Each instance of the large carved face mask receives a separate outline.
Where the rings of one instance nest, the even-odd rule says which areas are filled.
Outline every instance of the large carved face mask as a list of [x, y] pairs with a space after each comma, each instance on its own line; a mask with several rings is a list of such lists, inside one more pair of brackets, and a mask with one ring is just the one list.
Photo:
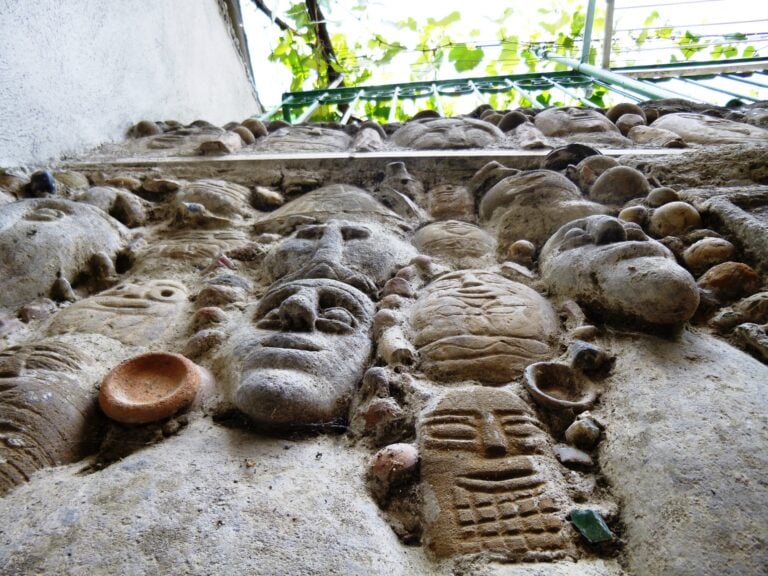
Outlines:
[[380, 285], [400, 267], [404, 265], [417, 254], [412, 246], [395, 234], [388, 232], [378, 225], [336, 220], [302, 226], [293, 236], [283, 241], [267, 258], [266, 265], [273, 279], [329, 278], [345, 282], [367, 293], [375, 292], [375, 283]]
[[367, 296], [355, 288], [334, 280], [311, 279], [290, 282], [273, 287], [260, 302], [255, 316], [256, 328], [252, 338], [238, 347], [237, 353], [243, 360], [242, 375], [234, 393], [234, 402], [238, 409], [257, 422], [292, 425], [328, 423], [344, 416], [351, 396], [365, 369], [372, 347], [369, 332], [374, 306]]
[[689, 273], [677, 264], [671, 252], [661, 244], [648, 238], [637, 225], [606, 216], [592, 216], [571, 222], [558, 230], [543, 247], [540, 257], [542, 275], [551, 293], [572, 298], [596, 313], [621, 321], [632, 320], [644, 325], [674, 325], [690, 320], [699, 304], [699, 294], [694, 280]]
[[528, 364], [549, 357], [551, 350], [551, 341], [557, 331], [557, 321], [553, 310], [547, 301], [534, 290], [496, 274], [479, 270], [447, 274], [430, 284], [415, 305], [412, 320], [415, 336], [415, 344], [420, 354], [420, 366], [428, 376], [440, 381], [451, 381], [473, 379], [492, 384], [505, 383], [518, 376]]
[[567, 554], [569, 545], [562, 532], [563, 524], [560, 511], [565, 496], [557, 476], [545, 436], [534, 414], [520, 398], [506, 390], [475, 387], [450, 391], [421, 420], [418, 434], [422, 460], [421, 469], [426, 504], [434, 503], [425, 514], [425, 544], [437, 557], [486, 552], [495, 558], [506, 561], [552, 560]]

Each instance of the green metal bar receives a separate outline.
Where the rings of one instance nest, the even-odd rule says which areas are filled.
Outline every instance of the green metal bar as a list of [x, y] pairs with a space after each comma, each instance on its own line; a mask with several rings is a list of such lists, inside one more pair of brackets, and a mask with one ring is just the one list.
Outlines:
[[294, 98], [290, 95], [287, 100], [283, 100], [281, 103], [276, 105], [265, 113], [261, 114], [258, 118], [261, 122], [267, 121], [287, 104]]
[[395, 87], [393, 95], [391, 102], [389, 115], [388, 118], [388, 122], [394, 122], [396, 118], [396, 108], [398, 100], [398, 97], [400, 89], [399, 87]]
[[437, 85], [433, 83], [432, 86], [432, 96], [436, 106], [438, 114], [442, 117], [446, 117], [443, 110], [441, 101], [440, 96], [437, 89]]
[[705, 67], [709, 66], [745, 64], [754, 64], [765, 63], [768, 68], [768, 58], [743, 58], [741, 59], [729, 59], [727, 62], [715, 60], [704, 61], [692, 63], [693, 62], [679, 62], [663, 64], [644, 65], [624, 67], [613, 69], [614, 72], [632, 72], [648, 70], [665, 69], [688, 68], [695, 66]]
[[599, 78], [606, 81], [631, 90], [653, 99], [676, 98], [680, 96], [664, 89], [633, 79], [622, 76], [612, 71], [603, 70], [590, 64], [582, 63], [573, 59], [552, 55], [546, 50], [540, 54], [543, 58], [566, 65], [576, 71], [595, 78]]
[[365, 90], [360, 89], [357, 94], [353, 101], [349, 103], [348, 107], [343, 116], [340, 122], [342, 124], [346, 124], [349, 120], [349, 119], [356, 108], [359, 101]]
[[[663, 89], [674, 95], [673, 98], [681, 98], [693, 101], [703, 102], [700, 98], [696, 98], [687, 93], [666, 87]], [[677, 80], [679, 79], [675, 77], [670, 78], [666, 78], [655, 80], [651, 79], [643, 83], [650, 84], [654, 84], [658, 82], [667, 82]]]
[[596, 0], [589, 0], [588, 3], [587, 12], [584, 30], [581, 58], [581, 63], [588, 63], [592, 37], [592, 31], [594, 19]]
[[547, 78], [550, 82], [562, 92], [571, 98], [579, 102], [588, 107], [596, 108], [600, 107], [594, 103], [585, 98], [580, 97], [579, 95], [574, 92], [572, 92], [558, 82], [550, 78]]
[[690, 78], [680, 77], [677, 79], [689, 85], [699, 86], [698, 87], [720, 93], [742, 99], [741, 98], [755, 102], [759, 100], [756, 98], [712, 86], [698, 82], [694, 79]]

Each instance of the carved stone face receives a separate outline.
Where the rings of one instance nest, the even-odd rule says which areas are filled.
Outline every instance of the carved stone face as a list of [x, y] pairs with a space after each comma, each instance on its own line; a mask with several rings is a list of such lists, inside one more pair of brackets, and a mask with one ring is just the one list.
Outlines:
[[594, 110], [576, 107], [564, 107], [560, 108], [551, 108], [538, 113], [535, 118], [536, 127], [547, 136], [566, 136], [587, 133], [611, 132], [620, 135], [619, 129], [605, 116]]
[[370, 281], [380, 285], [395, 273], [398, 268], [408, 263], [416, 254], [414, 247], [395, 234], [388, 232], [379, 225], [336, 220], [332, 220], [325, 223], [304, 225], [300, 227], [294, 235], [282, 242], [266, 259], [265, 265], [273, 279], [330, 278], [348, 283], [366, 292], [371, 292], [375, 287], [369, 286]]
[[160, 339], [170, 328], [182, 310], [187, 298], [186, 288], [180, 283], [168, 280], [152, 280], [147, 282], [125, 283], [74, 304], [58, 313], [49, 328], [49, 333], [56, 334], [68, 332], [95, 333], [107, 336], [129, 345], [143, 345]]
[[547, 238], [563, 224], [574, 219], [590, 215], [603, 213], [605, 209], [600, 205], [585, 199], [578, 188], [564, 176], [551, 170], [533, 170], [507, 177], [496, 184], [484, 195], [479, 207], [481, 221], [486, 221], [497, 231], [498, 251], [502, 257], [507, 254], [509, 246], [517, 240], [525, 239], [538, 244], [545, 242]]
[[675, 325], [690, 320], [699, 304], [698, 291], [694, 280], [689, 273], [677, 264], [671, 252], [661, 244], [648, 238], [637, 225], [606, 216], [593, 216], [571, 222], [557, 231], [541, 250], [540, 265], [543, 278], [551, 293], [573, 298], [594, 312], [619, 321], [633, 320], [642, 324], [663, 325]]
[[477, 226], [464, 222], [451, 220], [429, 224], [414, 234], [413, 243], [421, 253], [448, 261], [460, 267], [473, 267], [479, 265], [484, 258], [493, 255], [495, 248], [495, 242], [492, 236]]
[[715, 117], [703, 114], [689, 113], [674, 113], [665, 115], [653, 122], [652, 127], [668, 130], [683, 138], [686, 142], [708, 144], [716, 144], [750, 142], [765, 142], [768, 137], [768, 130], [748, 124]]
[[292, 126], [282, 128], [268, 135], [257, 143], [256, 149], [271, 152], [295, 152], [299, 151], [316, 152], [332, 152], [348, 150], [352, 140], [344, 131], [314, 126]]
[[267, 215], [254, 226], [254, 232], [289, 233], [302, 224], [319, 223], [337, 219], [360, 222], [377, 222], [396, 227], [406, 223], [402, 218], [387, 208], [364, 190], [353, 186], [341, 184], [332, 184], [309, 192], [284, 205]]
[[374, 310], [373, 304], [365, 294], [344, 283], [325, 279], [299, 280], [273, 286], [260, 302], [255, 315], [255, 329], [248, 339], [237, 346], [236, 354], [242, 359], [242, 376], [234, 392], [234, 402], [238, 409], [257, 422], [293, 425], [328, 423], [345, 415], [350, 398], [365, 369], [372, 347], [369, 331]]
[[151, 242], [142, 252], [137, 259], [136, 272], [156, 272], [160, 274], [169, 268], [180, 268], [188, 271], [194, 266], [208, 265], [212, 259], [248, 242], [248, 238], [243, 232], [236, 230], [182, 230], [173, 232], [166, 232], [159, 238]]
[[479, 270], [472, 270], [447, 274], [429, 285], [414, 306], [412, 318], [416, 346], [420, 356], [421, 367], [427, 375], [439, 381], [452, 381], [472, 379], [491, 384], [505, 383], [520, 375], [527, 365], [550, 356], [552, 339], [557, 331], [557, 321], [553, 310], [548, 302], [532, 289], [496, 274]]
[[452, 149], [481, 148], [499, 143], [503, 138], [503, 133], [495, 126], [487, 122], [466, 118], [430, 118], [408, 122], [397, 130], [391, 137], [392, 142], [398, 146], [416, 149]]
[[42, 468], [76, 461], [95, 448], [97, 440], [95, 436], [98, 419], [95, 401], [96, 390], [81, 372], [88, 362], [85, 356], [73, 346], [52, 339], [31, 344], [11, 347], [0, 353], [0, 494], [26, 481], [33, 472]]
[[233, 183], [220, 180], [201, 180], [185, 186], [175, 197], [175, 201], [179, 202], [200, 204], [213, 215], [230, 219], [247, 217], [253, 212], [250, 203], [250, 190], [243, 186]]
[[468, 188], [464, 186], [457, 186], [446, 184], [431, 189], [428, 193], [428, 209], [431, 216], [436, 219], [449, 219], [474, 220], [474, 200]]
[[3, 279], [3, 289], [0, 293], [0, 306], [16, 307], [39, 296], [47, 296], [59, 272], [66, 278], [72, 280], [88, 263], [92, 255], [101, 251], [113, 256], [121, 249], [127, 237], [127, 229], [99, 209], [92, 206], [61, 199], [46, 198], [20, 201], [0, 206], [0, 275]]
[[563, 521], [558, 515], [565, 495], [557, 482], [545, 435], [533, 413], [519, 397], [508, 391], [476, 387], [449, 391], [420, 421], [418, 433], [425, 504], [431, 510], [425, 513], [425, 543], [429, 550], [438, 557], [487, 552], [495, 559], [515, 562], [557, 559], [565, 555], [570, 547], [562, 533]]

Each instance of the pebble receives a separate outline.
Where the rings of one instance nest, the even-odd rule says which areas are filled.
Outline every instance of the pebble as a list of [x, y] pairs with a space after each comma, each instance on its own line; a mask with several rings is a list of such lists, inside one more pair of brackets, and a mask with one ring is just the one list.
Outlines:
[[566, 175], [577, 184], [583, 193], [588, 194], [597, 179], [602, 173], [611, 168], [619, 166], [618, 161], [613, 157], [602, 155], [594, 155], [584, 159], [574, 167], [568, 167], [566, 171]]
[[136, 178], [128, 176], [114, 176], [116, 177], [109, 178], [104, 181], [105, 185], [121, 188], [124, 188], [130, 191], [134, 192], [138, 190], [142, 187], [142, 181]]
[[285, 201], [284, 197], [280, 192], [261, 186], [255, 186], [251, 198], [252, 205], [258, 210], [265, 211], [271, 211], [283, 205]]
[[587, 418], [583, 419], [579, 419], [574, 422], [566, 429], [565, 434], [566, 441], [571, 445], [583, 450], [590, 450], [594, 448], [599, 441], [601, 433], [600, 427], [591, 419]]
[[204, 288], [198, 293], [195, 301], [197, 308], [212, 307], [219, 307], [239, 301], [244, 298], [244, 290], [234, 287], [219, 285], [212, 285]]
[[241, 125], [248, 129], [252, 133], [255, 138], [260, 138], [265, 136], [268, 134], [267, 127], [259, 120], [255, 118], [249, 118], [240, 123]]
[[570, 344], [568, 351], [571, 358], [571, 365], [575, 368], [584, 372], [598, 372], [605, 368], [611, 361], [610, 355], [600, 347], [584, 341], [576, 340]]
[[86, 188], [90, 186], [90, 184], [86, 176], [81, 173], [73, 171], [58, 171], [53, 173], [54, 178], [60, 183], [70, 189], [75, 189]]
[[33, 320], [40, 320], [49, 317], [56, 309], [56, 304], [51, 299], [43, 298], [29, 303], [21, 307], [18, 312], [19, 319], [23, 322], [27, 323]]
[[592, 467], [594, 464], [593, 460], [590, 455], [583, 451], [573, 447], [562, 444], [559, 444], [554, 446], [554, 452], [557, 459], [560, 462], [564, 465], [570, 467]]
[[56, 181], [50, 171], [39, 171], [32, 174], [26, 189], [26, 196], [30, 198], [40, 198], [56, 194]]
[[528, 121], [528, 117], [519, 111], [510, 111], [502, 117], [497, 126], [503, 132], [507, 132]]
[[407, 298], [414, 298], [414, 292], [410, 283], [402, 277], [394, 277], [387, 281], [382, 292], [384, 296], [393, 295], [398, 295]]
[[628, 102], [624, 102], [615, 105], [606, 112], [606, 117], [614, 123], [626, 114], [639, 115], [645, 124], [647, 121], [646, 113], [638, 105]]
[[705, 271], [713, 266], [729, 261], [735, 256], [736, 250], [735, 246], [727, 240], [720, 238], [710, 238], [712, 237], [699, 240], [689, 247], [683, 253], [683, 260], [688, 268], [698, 274]]
[[587, 145], [575, 143], [571, 143], [564, 146], [553, 149], [546, 157], [542, 168], [558, 171], [566, 169], [570, 165], [577, 165], [586, 158], [593, 156], [602, 155], [599, 151]]
[[627, 136], [632, 128], [645, 125], [645, 121], [643, 117], [637, 114], [623, 114], [615, 123], [622, 135]]
[[527, 240], [517, 240], [510, 245], [508, 252], [508, 256], [511, 261], [524, 266], [531, 267], [536, 252], [536, 248], [534, 244]]
[[643, 206], [638, 205], [628, 207], [621, 210], [618, 216], [618, 218], [624, 221], [635, 223], [643, 227], [646, 223], [648, 218], [648, 210]]
[[681, 200], [678, 194], [674, 189], [667, 187], [659, 187], [650, 191], [646, 198], [646, 203], [651, 207], [659, 207], [666, 204]]
[[249, 129], [244, 126], [237, 125], [232, 128], [232, 132], [238, 134], [242, 140], [246, 145], [250, 145], [255, 143], [256, 139], [253, 133]]
[[679, 201], [675, 201], [664, 205], [654, 210], [651, 216], [649, 226], [649, 231], [657, 237], [674, 236], [680, 235], [694, 228], [700, 228], [702, 224], [701, 218], [697, 210], [691, 205], [687, 203]]
[[388, 446], [378, 451], [373, 457], [369, 466], [369, 475], [372, 480], [388, 488], [395, 486], [412, 477], [416, 471], [419, 463], [419, 457], [417, 449], [412, 445], [404, 443], [396, 443]]
[[711, 268], [702, 276], [698, 280], [699, 287], [712, 291], [719, 300], [724, 301], [733, 300], [752, 295], [760, 290], [761, 282], [760, 278], [756, 271], [744, 263], [729, 261], [717, 265]]
[[589, 191], [589, 195], [592, 200], [606, 204], [621, 204], [632, 199], [646, 196], [650, 190], [650, 186], [644, 175], [636, 169], [626, 166], [616, 166], [605, 171], [596, 180]]
[[181, 187], [181, 183], [176, 180], [165, 178], [153, 178], [143, 181], [143, 189], [152, 193], [168, 193], [177, 191]]
[[154, 122], [146, 120], [142, 120], [135, 125], [132, 130], [133, 134], [137, 137], [142, 137], [160, 134], [162, 132], [159, 126]]
[[193, 315], [192, 324], [193, 330], [198, 331], [202, 329], [207, 328], [213, 325], [224, 323], [227, 319], [226, 313], [219, 307], [212, 306], [198, 309]]
[[185, 354], [190, 357], [195, 358], [201, 356], [210, 350], [219, 347], [226, 339], [226, 335], [222, 331], [214, 329], [204, 329], [193, 335], [188, 341], [185, 350]]

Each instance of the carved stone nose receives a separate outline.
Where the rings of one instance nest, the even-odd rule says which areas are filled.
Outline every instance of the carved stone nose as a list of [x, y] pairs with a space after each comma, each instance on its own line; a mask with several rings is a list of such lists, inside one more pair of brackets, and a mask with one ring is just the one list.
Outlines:
[[483, 282], [478, 279], [474, 274], [466, 274], [462, 281], [462, 287], [475, 287], [482, 286]]
[[482, 429], [483, 450], [486, 457], [501, 457], [507, 454], [509, 446], [503, 430], [492, 414], [488, 414], [483, 418]]
[[316, 317], [316, 302], [312, 293], [304, 292], [299, 292], [284, 300], [280, 307], [280, 317], [283, 328], [292, 331], [311, 331], [314, 329]]

